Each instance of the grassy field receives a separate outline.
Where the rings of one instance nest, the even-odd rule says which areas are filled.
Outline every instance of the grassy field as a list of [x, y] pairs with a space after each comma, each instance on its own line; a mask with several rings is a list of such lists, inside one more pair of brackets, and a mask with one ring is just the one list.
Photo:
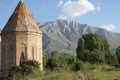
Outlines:
[[120, 80], [120, 71], [114, 71], [104, 72], [106, 71], [100, 72], [98, 71], [94, 72], [96, 71], [86, 72], [70, 72], [64, 71], [60, 71], [58, 72], [43, 72], [38, 75], [39, 74], [35, 75], [32, 75], [34, 74], [27, 76], [23, 77], [23, 76], [18, 77], [14, 77], [14, 80]]
[[68, 70], [64, 70], [62, 69], [59, 71], [55, 70], [57, 71], [52, 71], [44, 70], [43, 72], [37, 71], [36, 70], [33, 74], [27, 75], [29, 76], [20, 75], [16, 77], [15, 75], [13, 79], [14, 80], [120, 80], [120, 68], [116, 68], [112, 66], [104, 65], [98, 65], [94, 64], [94, 65], [88, 63], [84, 63], [84, 67], [79, 71], [75, 72], [75, 71]]

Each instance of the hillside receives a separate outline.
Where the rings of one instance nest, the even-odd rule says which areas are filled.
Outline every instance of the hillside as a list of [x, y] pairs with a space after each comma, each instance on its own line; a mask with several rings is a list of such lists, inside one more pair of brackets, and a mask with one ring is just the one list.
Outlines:
[[109, 32], [103, 29], [90, 26], [86, 24], [82, 24], [74, 22], [69, 22], [65, 20], [54, 20], [56, 21], [48, 22], [41, 22], [37, 24], [40, 26], [40, 27], [43, 33], [43, 45], [44, 53], [49, 53], [54, 50], [56, 50], [60, 52], [65, 54], [69, 53], [71, 55], [75, 55], [76, 51], [76, 49], [77, 43], [80, 37], [84, 34], [90, 33], [94, 33], [100, 35], [105, 39], [108, 41], [111, 46], [111, 49], [114, 49], [120, 45], [120, 35], [119, 33], [115, 33]]

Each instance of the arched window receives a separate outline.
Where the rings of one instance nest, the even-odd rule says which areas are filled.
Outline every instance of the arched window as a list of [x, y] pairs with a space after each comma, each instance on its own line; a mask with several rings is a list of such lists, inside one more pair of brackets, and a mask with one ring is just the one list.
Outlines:
[[23, 51], [21, 54], [20, 61], [26, 60], [25, 59], [25, 57]]
[[21, 61], [25, 60], [27, 56], [26, 51], [26, 45], [22, 43], [20, 47], [20, 61]]

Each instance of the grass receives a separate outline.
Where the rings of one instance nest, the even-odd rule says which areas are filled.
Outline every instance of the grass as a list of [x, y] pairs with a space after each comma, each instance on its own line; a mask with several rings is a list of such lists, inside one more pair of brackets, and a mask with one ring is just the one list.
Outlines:
[[112, 66], [106, 65], [99, 65], [95, 64], [93, 65], [89, 63], [84, 63], [83, 69], [82, 67], [81, 70], [77, 72], [69, 70], [65, 70], [61, 69], [60, 71], [51, 71], [45, 70], [42, 72], [36, 71], [31, 74], [27, 76], [20, 75], [16, 77], [15, 75], [13, 80], [120, 80], [120, 68], [116, 68]]
[[93, 71], [84, 73], [85, 72], [73, 72], [62, 71], [58, 72], [48, 72], [50, 73], [43, 72], [36, 76], [37, 75], [33, 76], [33, 75], [26, 76], [23, 78], [22, 76], [18, 78], [19, 77], [14, 78], [14, 80], [120, 80], [120, 74], [119, 76], [120, 72], [120, 71], [116, 72], [118, 71], [103, 72], [105, 71], [101, 72], [99, 72], [95, 71], [97, 72]]
[[[94, 79], [95, 80], [120, 80], [120, 74], [119, 76], [120, 72], [113, 71], [107, 72], [103, 72], [105, 71], [101, 72], [92, 72], [86, 73], [87, 80], [93, 80]], [[92, 79], [91, 79], [91, 78], [92, 78]]]

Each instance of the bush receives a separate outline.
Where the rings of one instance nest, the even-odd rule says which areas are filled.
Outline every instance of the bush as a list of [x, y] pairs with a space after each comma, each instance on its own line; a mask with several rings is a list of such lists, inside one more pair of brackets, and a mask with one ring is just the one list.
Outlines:
[[22, 71], [21, 67], [17, 66], [12, 67], [9, 71], [9, 76], [12, 77], [15, 75], [17, 75], [21, 73], [22, 72], [21, 69]]
[[9, 75], [12, 79], [13, 76], [17, 76], [21, 75], [25, 76], [23, 75], [28, 75], [32, 73], [37, 70], [39, 70], [39, 63], [37, 61], [29, 60], [24, 60], [26, 61], [22, 61], [20, 64], [20, 66], [15, 66], [10, 69], [9, 72], [10, 75]]
[[58, 68], [59, 66], [57, 59], [53, 58], [49, 58], [46, 64], [46, 68], [52, 70], [54, 70]]
[[63, 57], [63, 56], [58, 53], [60, 52], [54, 51], [51, 53], [51, 57], [47, 57], [49, 58], [45, 61], [47, 62], [43, 64], [47, 64], [45, 66], [46, 69], [53, 70], [58, 70], [68, 67], [65, 65], [67, 65], [69, 60], [68, 59], [70, 58]]
[[76, 71], [80, 71], [83, 66], [83, 63], [80, 61], [78, 61], [74, 63], [73, 70]]
[[38, 70], [39, 68], [39, 63], [37, 61], [31, 60], [28, 60], [20, 62], [20, 67], [22, 67], [22, 72], [24, 73], [28, 73], [28, 74], [34, 71], [34, 70]]

